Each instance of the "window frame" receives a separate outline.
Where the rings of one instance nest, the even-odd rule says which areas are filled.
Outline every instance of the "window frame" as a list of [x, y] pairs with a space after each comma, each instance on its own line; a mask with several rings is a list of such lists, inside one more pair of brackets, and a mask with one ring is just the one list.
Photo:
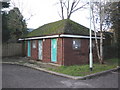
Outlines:
[[36, 49], [34, 48], [38, 47], [35, 45], [37, 45], [35, 40], [33, 40], [32, 43], [32, 48]]
[[80, 50], [81, 48], [81, 39], [73, 39], [72, 42], [72, 49], [75, 50]]

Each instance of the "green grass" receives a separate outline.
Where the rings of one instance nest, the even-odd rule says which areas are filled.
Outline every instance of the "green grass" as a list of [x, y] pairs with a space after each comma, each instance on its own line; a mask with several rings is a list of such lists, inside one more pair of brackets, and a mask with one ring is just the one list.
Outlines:
[[115, 58], [111, 59], [107, 59], [105, 62], [109, 65], [114, 65], [112, 64], [117, 65], [118, 65], [118, 64], [120, 61], [119, 59]]
[[63, 66], [56, 68], [49, 68], [49, 70], [50, 70], [61, 73], [74, 76], [83, 76], [95, 73], [107, 70], [112, 69], [117, 67], [118, 59], [110, 59], [105, 61], [107, 62], [104, 64], [93, 64], [93, 71], [90, 71], [89, 69], [89, 65], [81, 65], [67, 66]]

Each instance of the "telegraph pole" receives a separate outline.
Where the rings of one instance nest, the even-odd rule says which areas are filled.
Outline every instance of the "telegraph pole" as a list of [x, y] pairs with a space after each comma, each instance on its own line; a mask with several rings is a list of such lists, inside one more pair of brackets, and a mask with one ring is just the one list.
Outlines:
[[89, 63], [90, 71], [94, 70], [93, 69], [93, 62], [92, 49], [92, 35], [91, 22], [91, 0], [89, 1], [90, 7], [90, 36], [89, 49], [90, 47], [89, 51], [90, 49], [89, 56]]

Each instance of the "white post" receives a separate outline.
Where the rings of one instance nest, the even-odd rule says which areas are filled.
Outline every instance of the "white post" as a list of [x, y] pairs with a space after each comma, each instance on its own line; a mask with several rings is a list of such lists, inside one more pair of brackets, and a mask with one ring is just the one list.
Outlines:
[[93, 68], [93, 63], [92, 50], [92, 35], [91, 22], [91, 0], [90, 1], [90, 39], [89, 46], [90, 44], [89, 48], [90, 46], [89, 59], [89, 65], [91, 72]]

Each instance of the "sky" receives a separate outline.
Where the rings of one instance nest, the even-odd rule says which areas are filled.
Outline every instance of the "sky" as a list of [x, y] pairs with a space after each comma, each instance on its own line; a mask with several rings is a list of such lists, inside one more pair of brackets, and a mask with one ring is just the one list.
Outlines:
[[[12, 3], [11, 6], [15, 6], [19, 7], [20, 10], [22, 14], [27, 21], [27, 27], [30, 28], [36, 29], [37, 28], [45, 24], [53, 22], [60, 20], [61, 20], [60, 15], [59, 17], [58, 11], [60, 14], [60, 7], [58, 3], [59, 0], [11, 0]], [[83, 10], [76, 11], [76, 12], [72, 14], [71, 19], [72, 20], [84, 26], [89, 27], [90, 23], [89, 25], [89, 9], [87, 10], [81, 9]], [[32, 17], [30, 16], [33, 15]], [[30, 20], [27, 20], [28, 19]]]

